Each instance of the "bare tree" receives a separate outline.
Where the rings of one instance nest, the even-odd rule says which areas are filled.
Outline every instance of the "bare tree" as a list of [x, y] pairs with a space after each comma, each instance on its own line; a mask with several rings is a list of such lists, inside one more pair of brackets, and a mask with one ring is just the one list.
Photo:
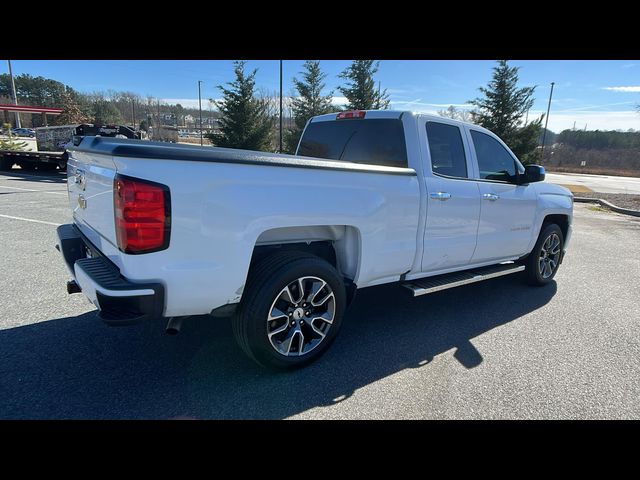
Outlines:
[[466, 122], [473, 122], [473, 118], [471, 112], [467, 110], [459, 109], [452, 105], [451, 105], [445, 110], [440, 110], [437, 112], [440, 116]]

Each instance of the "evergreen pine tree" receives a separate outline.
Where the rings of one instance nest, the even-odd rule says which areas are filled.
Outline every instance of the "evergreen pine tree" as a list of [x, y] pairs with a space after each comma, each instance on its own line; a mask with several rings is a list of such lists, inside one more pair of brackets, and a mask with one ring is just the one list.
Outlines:
[[525, 114], [534, 103], [533, 93], [536, 87], [529, 87], [517, 88], [519, 67], [509, 67], [507, 60], [499, 60], [497, 66], [493, 68], [493, 76], [487, 87], [479, 89], [484, 96], [468, 102], [476, 107], [472, 113], [474, 123], [490, 130], [503, 140], [523, 163], [532, 162], [541, 128], [542, 117], [522, 127], [522, 121]]
[[345, 87], [338, 87], [338, 90], [347, 98], [348, 102], [345, 108], [350, 110], [388, 109], [390, 101], [387, 94], [387, 90], [380, 92], [375, 83], [373, 76], [379, 69], [379, 60], [374, 65], [374, 60], [356, 60], [338, 76], [349, 81]]
[[[11, 131], [11, 123], [4, 123], [0, 132], [8, 137], [7, 139], [0, 138], [0, 150], [19, 151], [25, 150], [27, 146], [27, 143], [22, 141], [16, 140], [14, 135]], [[11, 165], [13, 164], [13, 160], [8, 160], [8, 156], [5, 161], [0, 155], [0, 169], [10, 169]]]
[[242, 149], [268, 151], [271, 147], [273, 119], [267, 113], [267, 102], [254, 96], [256, 68], [249, 75], [245, 74], [245, 61], [236, 61], [234, 63], [235, 81], [226, 83], [230, 87], [218, 86], [223, 95], [223, 100], [216, 102], [221, 114], [220, 120], [221, 128], [221, 134], [208, 134], [207, 136], [215, 146]]
[[57, 125], [63, 125], [89, 123], [90, 119], [82, 110], [77, 102], [70, 92], [66, 91], [61, 96], [61, 105], [64, 110], [63, 113], [56, 117], [54, 124]]
[[294, 77], [293, 82], [297, 91], [298, 97], [292, 100], [292, 106], [294, 121], [294, 127], [286, 132], [285, 137], [285, 147], [287, 153], [294, 153], [303, 130], [307, 122], [311, 117], [328, 113], [334, 110], [332, 106], [332, 92], [325, 96], [321, 94], [326, 85], [322, 82], [326, 76], [320, 69], [320, 62], [317, 60], [307, 60], [304, 64], [304, 71], [300, 72], [302, 76], [302, 81]]

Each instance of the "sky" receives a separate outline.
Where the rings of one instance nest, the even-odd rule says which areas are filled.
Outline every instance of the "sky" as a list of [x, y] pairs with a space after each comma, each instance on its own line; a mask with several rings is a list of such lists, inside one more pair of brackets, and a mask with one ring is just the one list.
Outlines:
[[[555, 82], [548, 125], [549, 129], [556, 132], [571, 128], [591, 130], [640, 129], [640, 113], [636, 110], [640, 100], [640, 60], [523, 60], [510, 60], [510, 65], [519, 67], [519, 86], [536, 86], [534, 105], [529, 114], [529, 120], [546, 112], [551, 82]], [[228, 60], [12, 60], [13, 75], [26, 73], [58, 80], [82, 92], [114, 90], [129, 91], [145, 96], [157, 97], [169, 102], [198, 108], [198, 80], [202, 80], [202, 99], [219, 98], [220, 92], [217, 86], [233, 80], [233, 63]], [[393, 109], [434, 113], [451, 105], [465, 109], [469, 107], [467, 102], [479, 95], [478, 87], [488, 84], [496, 61], [484, 60], [382, 60], [375, 78], [388, 93]], [[257, 68], [256, 87], [275, 93], [279, 88], [279, 62], [275, 60], [248, 60], [247, 69]], [[326, 74], [327, 93], [334, 89], [334, 103], [339, 104], [344, 101], [336, 87], [344, 82], [336, 76], [351, 63], [345, 60], [322, 60], [321, 67]], [[300, 76], [303, 60], [284, 60], [283, 65], [284, 95], [293, 95], [292, 76]], [[0, 73], [8, 73], [7, 61], [2, 61]]]

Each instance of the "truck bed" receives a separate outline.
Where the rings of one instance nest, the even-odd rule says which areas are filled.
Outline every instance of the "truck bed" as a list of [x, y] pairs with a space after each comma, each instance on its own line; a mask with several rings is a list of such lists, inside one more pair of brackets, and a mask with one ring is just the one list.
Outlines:
[[299, 156], [214, 147], [205, 147], [182, 144], [168, 144], [164, 142], [157, 142], [101, 137], [84, 137], [79, 145], [68, 148], [69, 151], [108, 155], [116, 157], [138, 158], [145, 159], [177, 161], [207, 162], [233, 164], [254, 165], [337, 170], [395, 175], [416, 175], [415, 169], [381, 166]]

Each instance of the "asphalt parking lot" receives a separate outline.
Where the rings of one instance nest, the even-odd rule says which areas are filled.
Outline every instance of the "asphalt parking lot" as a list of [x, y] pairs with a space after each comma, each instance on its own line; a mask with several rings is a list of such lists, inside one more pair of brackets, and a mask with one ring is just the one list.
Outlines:
[[64, 175], [26, 175], [17, 170], [0, 176], [0, 419], [45, 419], [296, 418], [323, 419], [504, 418], [576, 419], [640, 417], [640, 219], [599, 211], [590, 205], [576, 204], [573, 243], [554, 283], [540, 289], [526, 286], [518, 274], [413, 299], [396, 286], [383, 286], [362, 290], [346, 316], [341, 334], [325, 356], [308, 368], [290, 373], [271, 373], [256, 366], [236, 347], [228, 321], [203, 317], [192, 318], [177, 337], [165, 336], [163, 322], [116, 328], [105, 327], [95, 316], [93, 306], [81, 295], [66, 295], [65, 283], [69, 276], [55, 247], [55, 225], [70, 222]]

